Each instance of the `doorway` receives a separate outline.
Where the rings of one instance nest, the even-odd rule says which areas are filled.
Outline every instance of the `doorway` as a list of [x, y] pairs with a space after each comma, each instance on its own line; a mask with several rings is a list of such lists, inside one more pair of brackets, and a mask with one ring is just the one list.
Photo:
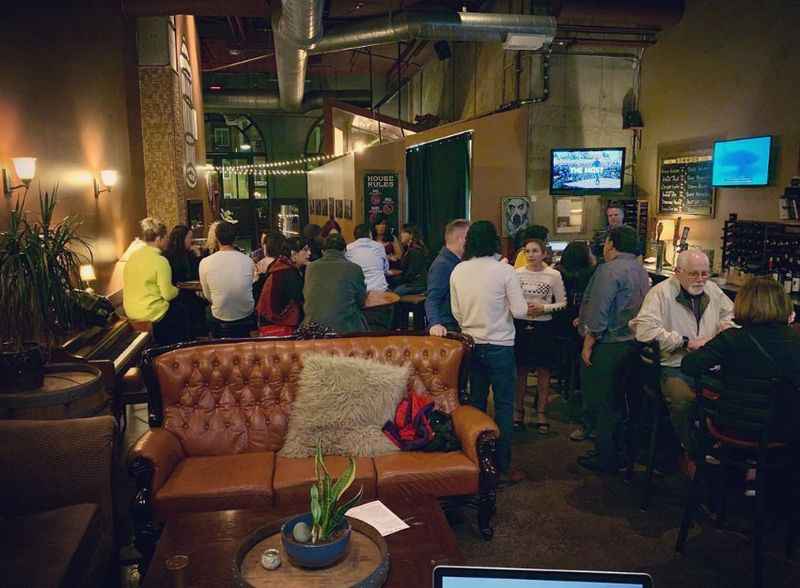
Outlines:
[[439, 140], [417, 145], [406, 150], [406, 173], [408, 197], [407, 217], [409, 222], [418, 226], [432, 255], [435, 255], [444, 243], [444, 229], [447, 223], [458, 218], [468, 218], [470, 206], [470, 181], [472, 138], [472, 132], [466, 132]]

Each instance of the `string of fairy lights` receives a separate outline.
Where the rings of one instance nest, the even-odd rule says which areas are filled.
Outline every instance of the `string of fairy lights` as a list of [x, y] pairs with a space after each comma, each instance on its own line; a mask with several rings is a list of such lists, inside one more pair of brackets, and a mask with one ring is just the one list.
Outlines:
[[211, 166], [214, 172], [221, 173], [224, 177], [230, 174], [243, 175], [263, 176], [276, 175], [300, 175], [307, 174], [309, 170], [303, 169], [283, 169], [290, 167], [304, 166], [310, 163], [320, 163], [327, 162], [342, 157], [347, 154], [332, 155], [324, 154], [285, 160], [233, 165]]

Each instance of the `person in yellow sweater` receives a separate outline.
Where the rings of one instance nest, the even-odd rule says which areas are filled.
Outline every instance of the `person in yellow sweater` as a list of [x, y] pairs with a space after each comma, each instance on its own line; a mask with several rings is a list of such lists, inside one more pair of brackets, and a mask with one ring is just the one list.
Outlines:
[[134, 321], [148, 321], [153, 323], [153, 338], [157, 344], [162, 345], [177, 343], [186, 339], [187, 325], [180, 306], [169, 302], [177, 297], [179, 290], [173, 285], [171, 268], [168, 261], [162, 254], [168, 244], [166, 226], [156, 218], [148, 217], [140, 222], [142, 240], [144, 245], [132, 253], [123, 270], [123, 306], [127, 317]]

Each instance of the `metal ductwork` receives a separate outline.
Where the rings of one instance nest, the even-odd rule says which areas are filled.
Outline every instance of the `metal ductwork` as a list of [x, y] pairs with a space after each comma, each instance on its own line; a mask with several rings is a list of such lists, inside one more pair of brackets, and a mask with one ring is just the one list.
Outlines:
[[330, 32], [310, 48], [309, 54], [330, 53], [417, 39], [471, 42], [505, 42], [511, 34], [545, 36], [545, 42], [551, 42], [556, 32], [556, 20], [551, 16], [457, 12], [422, 12], [404, 11], [375, 18], [371, 18], [338, 28]]
[[[251, 91], [231, 92], [204, 94], [204, 106], [206, 111], [213, 112], [276, 112], [283, 111], [281, 97], [276, 94], [255, 93]], [[313, 110], [322, 109], [326, 97], [356, 105], [370, 106], [370, 91], [358, 90], [344, 91], [313, 91], [306, 94], [296, 111], [303, 113]]]
[[307, 49], [322, 38], [322, 16], [324, 0], [282, 0], [282, 10], [272, 17], [275, 51], [281, 106], [286, 111], [298, 111], [302, 107], [308, 55]]

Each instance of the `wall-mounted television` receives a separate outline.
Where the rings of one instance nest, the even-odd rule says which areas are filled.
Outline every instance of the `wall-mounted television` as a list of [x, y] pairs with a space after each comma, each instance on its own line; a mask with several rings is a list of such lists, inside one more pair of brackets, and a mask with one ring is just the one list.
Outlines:
[[761, 136], [714, 142], [713, 150], [712, 173], [712, 186], [717, 187], [743, 187], [768, 185], [770, 177], [770, 168], [772, 140], [772, 136]]
[[584, 195], [601, 193], [622, 192], [625, 164], [625, 148], [621, 147], [607, 148], [551, 149], [550, 184], [550, 193], [554, 195]]

